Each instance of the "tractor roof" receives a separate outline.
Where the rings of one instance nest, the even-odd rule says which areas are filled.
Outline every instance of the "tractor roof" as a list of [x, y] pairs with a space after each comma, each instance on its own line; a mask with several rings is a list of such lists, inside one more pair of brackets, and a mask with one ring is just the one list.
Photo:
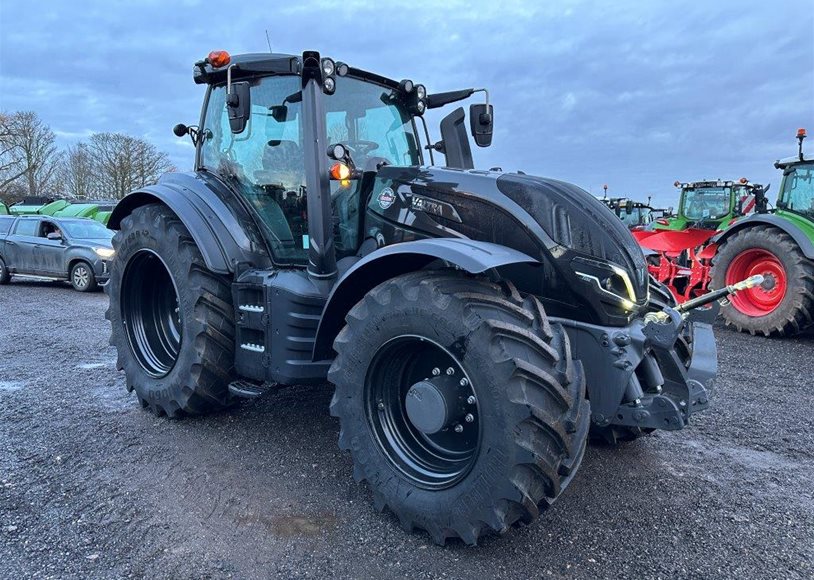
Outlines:
[[814, 157], [804, 155], [802, 161], [799, 156], [794, 156], [782, 159], [775, 162], [774, 167], [780, 169], [785, 169], [789, 167], [806, 163], [814, 163]]
[[[196, 62], [193, 69], [193, 78], [196, 84], [209, 84], [213, 85], [225, 83], [227, 79], [227, 71], [232, 65], [232, 79], [237, 79], [259, 75], [274, 74], [300, 74], [302, 57], [283, 53], [246, 53], [248, 54], [231, 55], [227, 65], [218, 68], [214, 67], [205, 59]], [[349, 67], [349, 75], [374, 82], [394, 88], [400, 86], [397, 81], [363, 70]]]
[[705, 181], [701, 181], [680, 183], [681, 189], [712, 188], [710, 187], [726, 187], [741, 186], [751, 188], [761, 187], [761, 185], [747, 181], [746, 183], [739, 180], [734, 181], [730, 180], [707, 180]]

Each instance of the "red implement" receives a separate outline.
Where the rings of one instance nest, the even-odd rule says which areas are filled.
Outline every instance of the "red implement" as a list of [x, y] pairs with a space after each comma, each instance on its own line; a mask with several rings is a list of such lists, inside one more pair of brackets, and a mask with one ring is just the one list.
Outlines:
[[668, 230], [633, 232], [641, 247], [659, 253], [648, 257], [648, 270], [656, 279], [668, 286], [678, 302], [681, 303], [707, 292], [710, 279], [710, 263], [716, 249], [716, 244], [704, 245], [718, 232], [714, 230], [698, 229], [689, 229], [677, 231]]

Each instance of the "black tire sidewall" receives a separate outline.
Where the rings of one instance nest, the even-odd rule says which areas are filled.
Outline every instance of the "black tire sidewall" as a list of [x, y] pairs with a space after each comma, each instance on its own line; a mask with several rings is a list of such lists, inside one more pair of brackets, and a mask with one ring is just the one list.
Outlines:
[[[111, 343], [116, 346], [120, 356], [120, 364], [124, 369], [130, 383], [140, 398], [148, 403], [159, 406], [164, 410], [183, 397], [183, 388], [191, 368], [201, 362], [195, 348], [189, 348], [185, 341], [194, 340], [200, 330], [200, 324], [195, 322], [194, 311], [197, 297], [183, 281], [178, 278], [179, 273], [188, 272], [191, 265], [179, 249], [177, 236], [169, 229], [135, 227], [136, 223], [125, 220], [120, 231], [116, 235], [116, 257], [111, 267], [110, 281], [107, 286], [111, 302], [110, 317], [113, 328]], [[177, 293], [182, 332], [181, 344], [178, 358], [168, 374], [159, 378], [151, 376], [141, 365], [133, 352], [123, 321], [121, 309], [121, 284], [127, 267], [134, 256], [144, 250], [151, 250], [163, 261]]]
[[[366, 465], [366, 476], [371, 486], [383, 494], [389, 505], [397, 504], [399, 512], [408, 511], [409, 518], [420, 527], [438, 525], [436, 512], [468, 515], [478, 513], [486, 500], [496, 497], [515, 497], [517, 492], [508, 483], [506, 476], [515, 465], [526, 460], [517, 457], [518, 449], [512, 431], [521, 419], [501, 389], [511, 377], [513, 365], [495, 364], [490, 349], [490, 337], [479, 329], [466, 339], [462, 337], [464, 310], [459, 303], [451, 301], [444, 307], [434, 302], [432, 296], [422, 287], [423, 296], [416, 302], [392, 303], [397, 297], [395, 290], [390, 292], [391, 306], [372, 312], [364, 330], [355, 334], [353, 370], [344, 372], [339, 380], [344, 385], [355, 385], [359, 392], [340, 394], [351, 398], [344, 407], [343, 426], [352, 426], [350, 445], [357, 463]], [[480, 443], [478, 456], [469, 473], [452, 487], [440, 490], [428, 490], [414, 485], [390, 462], [379, 444], [367, 417], [364, 387], [366, 381], [365, 373], [378, 349], [388, 341], [402, 335], [424, 336], [452, 353], [471, 380], [477, 398], [480, 423]], [[409, 491], [409, 507], [402, 502]]]
[[2, 257], [0, 257], [0, 284], [6, 284], [11, 280], [11, 275]]

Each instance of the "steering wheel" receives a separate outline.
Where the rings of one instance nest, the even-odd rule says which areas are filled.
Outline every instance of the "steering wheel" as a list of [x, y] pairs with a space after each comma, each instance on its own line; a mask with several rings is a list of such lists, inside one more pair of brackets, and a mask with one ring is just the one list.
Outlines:
[[357, 153], [361, 155], [366, 156], [372, 151], [379, 148], [379, 144], [375, 142], [362, 140], [355, 141], [349, 141], [345, 143], [352, 152]]

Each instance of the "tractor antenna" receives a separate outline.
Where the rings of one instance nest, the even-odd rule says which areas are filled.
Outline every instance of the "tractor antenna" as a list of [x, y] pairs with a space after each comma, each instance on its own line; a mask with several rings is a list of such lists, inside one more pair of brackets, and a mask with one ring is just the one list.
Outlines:
[[269, 34], [268, 29], [265, 29], [265, 33], [269, 50], [270, 53], [273, 53], [272, 47], [271, 46]]
[[608, 185], [606, 184], [603, 185], [604, 195], [604, 199], [607, 199], [607, 195]]

